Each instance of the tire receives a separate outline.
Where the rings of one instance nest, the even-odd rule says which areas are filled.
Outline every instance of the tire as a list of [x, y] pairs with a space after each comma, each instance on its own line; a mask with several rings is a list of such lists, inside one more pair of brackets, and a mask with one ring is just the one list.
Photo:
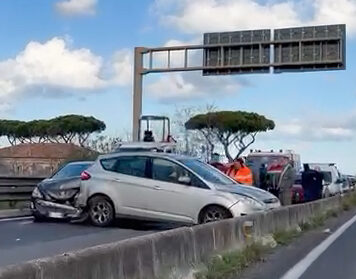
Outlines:
[[218, 206], [209, 206], [203, 210], [200, 215], [199, 219], [199, 223], [202, 224], [218, 221], [230, 218], [232, 217], [231, 213], [226, 209], [222, 207]]
[[114, 220], [115, 216], [114, 208], [112, 203], [107, 197], [103, 196], [96, 196], [92, 198], [91, 198], [88, 203], [88, 211], [90, 219], [92, 224], [99, 227], [106, 227], [112, 224]]
[[49, 219], [46, 218], [46, 217], [36, 212], [33, 212], [32, 217], [33, 215], [34, 221], [35, 222], [37, 223], [44, 222]]

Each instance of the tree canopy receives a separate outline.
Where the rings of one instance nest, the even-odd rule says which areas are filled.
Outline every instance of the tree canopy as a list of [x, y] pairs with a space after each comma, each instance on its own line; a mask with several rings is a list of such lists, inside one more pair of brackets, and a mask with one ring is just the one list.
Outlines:
[[[210, 137], [214, 136], [223, 147], [226, 157], [231, 161], [239, 157], [251, 144], [255, 142], [256, 135], [260, 132], [265, 132], [274, 129], [275, 125], [273, 121], [265, 117], [265, 116], [254, 113], [242, 111], [217, 111], [215, 112], [211, 112], [204, 114], [198, 114], [188, 120], [185, 124], [185, 128], [192, 130], [198, 130], [206, 136], [209, 135]], [[233, 144], [237, 152], [236, 156], [231, 156], [230, 148]]]
[[104, 131], [106, 127], [105, 123], [93, 117], [89, 117], [78, 115], [66, 115], [47, 120], [36, 120], [25, 122], [26, 121], [8, 120], [0, 120], [0, 136], [6, 136], [12, 146], [18, 143], [32, 143], [57, 142], [71, 143], [76, 142], [83, 146], [91, 133]]

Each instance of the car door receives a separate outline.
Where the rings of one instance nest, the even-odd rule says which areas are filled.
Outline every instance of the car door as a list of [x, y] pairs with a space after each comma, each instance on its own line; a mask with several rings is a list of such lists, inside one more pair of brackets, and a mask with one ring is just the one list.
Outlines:
[[[211, 197], [212, 193], [208, 186], [188, 170], [175, 162], [164, 158], [152, 158], [152, 179], [155, 192], [150, 205], [150, 210], [157, 212], [162, 216], [162, 218], [176, 221], [191, 222], [196, 218], [199, 212], [206, 204], [207, 200]], [[187, 185], [179, 181], [179, 177], [189, 177], [191, 183]]]
[[105, 159], [101, 161], [103, 167], [107, 172], [105, 176], [110, 182], [112, 189], [113, 197], [110, 197], [116, 200], [113, 202], [118, 205], [117, 213], [125, 215], [144, 216], [149, 202], [146, 197], [147, 197], [149, 191], [152, 191], [149, 185], [151, 181], [148, 177], [148, 170], [147, 168], [149, 161], [148, 157], [142, 156], [119, 156], [114, 158]]

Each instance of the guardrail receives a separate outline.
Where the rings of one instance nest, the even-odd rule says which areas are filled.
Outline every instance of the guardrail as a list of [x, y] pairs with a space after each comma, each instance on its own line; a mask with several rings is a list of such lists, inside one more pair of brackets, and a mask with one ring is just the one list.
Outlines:
[[[0, 177], [0, 209], [13, 209], [15, 208], [20, 209], [27, 206], [25, 205], [30, 202], [31, 194], [34, 188], [43, 178], [33, 177]], [[16, 205], [20, 205], [20, 207]]]

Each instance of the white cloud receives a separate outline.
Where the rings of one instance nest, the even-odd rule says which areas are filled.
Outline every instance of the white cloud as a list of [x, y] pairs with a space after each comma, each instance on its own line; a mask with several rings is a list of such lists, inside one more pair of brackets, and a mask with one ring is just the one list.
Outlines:
[[347, 27], [350, 34], [355, 35], [356, 29], [356, 0], [336, 0], [338, 1], [330, 0], [315, 0], [313, 5], [314, 9], [314, 16], [311, 21], [312, 24], [325, 24], [346, 23]]
[[115, 53], [112, 60], [112, 67], [114, 74], [112, 81], [117, 84], [123, 86], [127, 86], [133, 83], [133, 57], [132, 53], [133, 52], [128, 49], [124, 49], [116, 52]]
[[228, 94], [233, 94], [239, 92], [241, 84], [228, 77], [203, 77], [199, 71], [195, 73], [186, 74], [178, 73], [166, 74], [157, 80], [147, 85], [147, 92], [153, 97], [163, 102], [174, 102], [200, 98], [209, 95], [211, 96], [216, 95], [225, 96]]
[[150, 94], [157, 99], [163, 100], [176, 99], [180, 99], [182, 100], [191, 98], [194, 92], [195, 87], [192, 83], [186, 82], [183, 78], [182, 74], [167, 74], [160, 78], [155, 82], [149, 84], [147, 88], [149, 93]]
[[156, 0], [154, 6], [155, 12], [160, 18], [162, 23], [176, 27], [184, 33], [198, 33], [220, 31], [228, 31], [248, 29], [265, 28], [288, 27], [313, 24], [323, 24], [346, 23], [350, 34], [356, 34], [356, 0], [312, 0], [292, 1], [286, 0], [276, 1], [238, 0], [197, 0], [193, 1], [185, 0]]
[[356, 116], [353, 112], [348, 115], [337, 118], [322, 117], [316, 118], [310, 117], [306, 117], [303, 119], [296, 119], [288, 121], [277, 121], [275, 130], [261, 136], [264, 138], [272, 140], [281, 140], [285, 139], [305, 142], [312, 141], [348, 141], [356, 138], [356, 124], [355, 126]]
[[20, 92], [34, 86], [45, 86], [88, 90], [103, 87], [105, 82], [100, 76], [102, 64], [102, 58], [93, 54], [89, 49], [69, 49], [66, 44], [65, 40], [56, 37], [44, 43], [34, 42], [28, 43], [24, 50], [14, 58], [3, 61], [0, 61], [0, 97], [5, 97], [15, 92]]
[[[30, 94], [34, 92], [45, 97], [56, 97], [63, 93], [73, 92], [80, 93], [96, 90], [104, 89], [110, 86], [126, 86], [132, 83], [132, 58], [129, 50], [124, 49], [116, 52], [112, 60], [109, 64], [109, 75], [104, 77], [103, 73], [105, 69], [103, 60], [101, 56], [96, 55], [86, 48], [82, 48], [76, 49], [69, 46], [73, 43], [61, 38], [55, 37], [43, 43], [33, 41], [27, 44], [24, 49], [16, 57], [0, 61], [0, 102], [10, 105], [16, 98]], [[6, 107], [0, 106], [1, 110]]]
[[91, 15], [95, 14], [96, 10], [97, 0], [65, 0], [60, 2], [56, 3], [56, 9], [61, 13], [65, 15]]

